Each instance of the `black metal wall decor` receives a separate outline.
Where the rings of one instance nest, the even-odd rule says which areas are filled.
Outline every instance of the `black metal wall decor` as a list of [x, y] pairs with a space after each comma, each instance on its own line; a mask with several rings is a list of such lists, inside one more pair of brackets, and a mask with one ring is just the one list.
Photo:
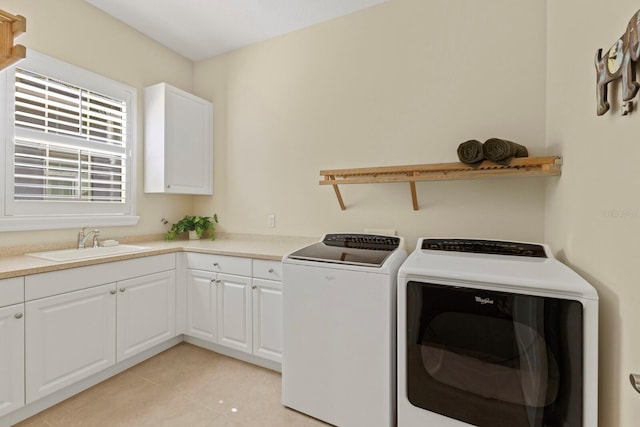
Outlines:
[[622, 100], [621, 115], [627, 115], [633, 110], [633, 99], [640, 88], [640, 84], [636, 80], [635, 70], [636, 62], [640, 56], [640, 10], [633, 15], [628, 24], [625, 32], [609, 49], [604, 55], [602, 49], [597, 50], [595, 58], [595, 64], [597, 75], [596, 91], [597, 95], [597, 116], [603, 115], [611, 108], [607, 98], [608, 93], [607, 86], [610, 82], [622, 78]]

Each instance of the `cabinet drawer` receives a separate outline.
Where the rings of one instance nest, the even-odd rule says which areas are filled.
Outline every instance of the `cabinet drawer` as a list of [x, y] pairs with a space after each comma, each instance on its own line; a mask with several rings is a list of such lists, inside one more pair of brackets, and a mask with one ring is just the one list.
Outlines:
[[270, 280], [282, 281], [282, 263], [279, 261], [257, 260], [253, 260], [253, 277]]
[[174, 269], [176, 265], [175, 254], [158, 255], [81, 267], [26, 276], [25, 281], [25, 297], [27, 301], [84, 289], [104, 284]]
[[187, 253], [187, 268], [214, 272], [239, 275], [247, 276], [251, 276], [252, 272], [252, 260], [249, 258], [236, 257], [219, 255], [195, 253]]
[[24, 277], [16, 277], [12, 278], [0, 280], [0, 307], [11, 305], [24, 302]]

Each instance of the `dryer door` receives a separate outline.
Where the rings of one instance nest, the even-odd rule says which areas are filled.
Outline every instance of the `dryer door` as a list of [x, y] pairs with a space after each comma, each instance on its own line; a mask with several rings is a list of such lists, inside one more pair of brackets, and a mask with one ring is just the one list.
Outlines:
[[582, 425], [582, 305], [578, 301], [441, 285], [421, 282], [408, 282], [407, 287], [407, 394], [411, 403], [415, 406], [475, 425], [486, 426], [517, 426]]

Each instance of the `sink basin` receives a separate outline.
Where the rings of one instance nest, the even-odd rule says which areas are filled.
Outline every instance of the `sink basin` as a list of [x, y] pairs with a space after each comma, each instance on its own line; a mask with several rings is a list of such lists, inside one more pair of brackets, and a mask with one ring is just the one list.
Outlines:
[[68, 249], [30, 253], [26, 254], [26, 255], [43, 259], [56, 262], [62, 262], [79, 260], [97, 258], [141, 251], [149, 249], [148, 247], [131, 245], [116, 245], [118, 246], [78, 249]]

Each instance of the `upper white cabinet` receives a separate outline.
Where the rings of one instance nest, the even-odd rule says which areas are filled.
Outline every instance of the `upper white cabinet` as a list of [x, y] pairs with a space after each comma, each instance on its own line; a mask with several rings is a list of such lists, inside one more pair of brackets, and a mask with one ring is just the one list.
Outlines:
[[212, 194], [213, 182], [213, 107], [212, 103], [164, 83], [161, 83], [145, 88], [144, 187], [146, 193], [162, 193], [204, 195]]

